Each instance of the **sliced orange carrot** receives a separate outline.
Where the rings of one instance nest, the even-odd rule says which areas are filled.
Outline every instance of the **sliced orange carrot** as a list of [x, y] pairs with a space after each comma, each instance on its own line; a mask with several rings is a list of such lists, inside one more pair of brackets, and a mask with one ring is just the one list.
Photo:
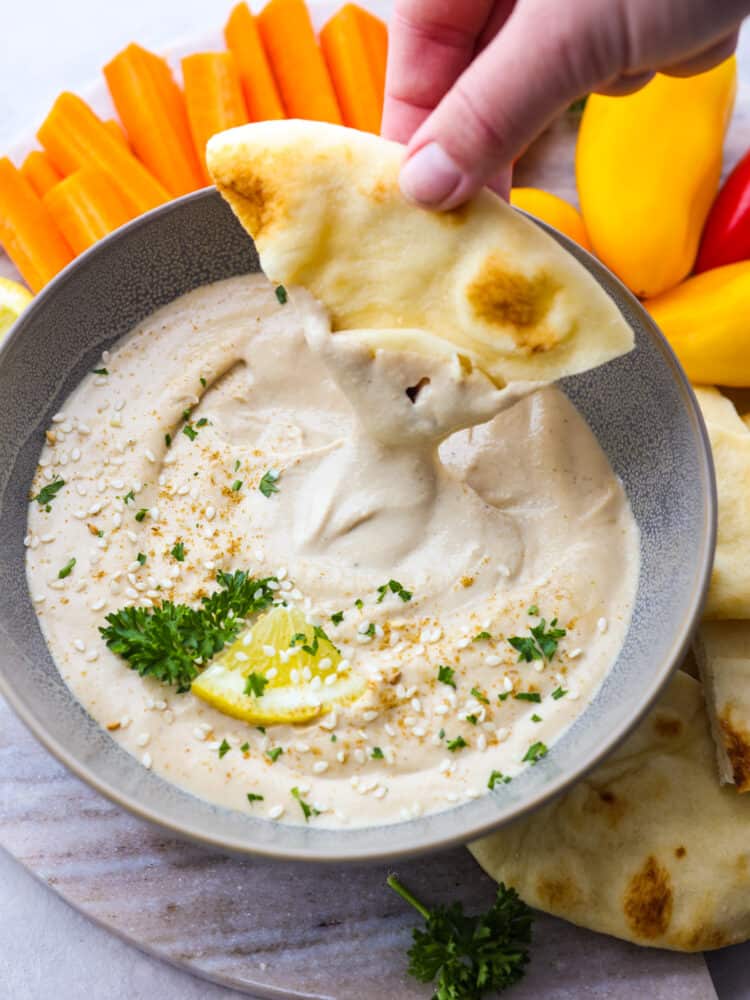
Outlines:
[[164, 59], [135, 44], [131, 44], [112, 59], [103, 70], [115, 106], [137, 156], [172, 195], [182, 195], [203, 186], [204, 180], [199, 161], [194, 149], [184, 96]]
[[0, 163], [0, 243], [33, 291], [37, 292], [59, 271], [73, 259], [73, 254], [44, 204], [27, 180], [8, 158], [1, 158]]
[[258, 17], [260, 33], [276, 79], [287, 114], [293, 117], [324, 121], [341, 124], [342, 118], [336, 95], [323, 55], [317, 42], [308, 10], [303, 0], [270, 0]]
[[388, 30], [385, 22], [370, 12], [354, 4], [351, 4], [355, 11], [365, 43], [371, 70], [377, 91], [380, 96], [381, 112], [385, 86], [388, 45]]
[[367, 46], [357, 8], [352, 4], [347, 4], [327, 22], [320, 34], [320, 43], [336, 93], [345, 125], [379, 134], [382, 111], [382, 96], [379, 92], [371, 69]]
[[135, 214], [105, 171], [95, 166], [88, 165], [70, 174], [44, 196], [43, 201], [68, 243], [76, 254], [80, 254], [106, 235], [133, 218]]
[[240, 2], [232, 10], [224, 30], [224, 34], [227, 46], [232, 53], [239, 73], [243, 88], [249, 119], [255, 121], [283, 119], [285, 114], [280, 95], [266, 55], [255, 18], [245, 2]]
[[137, 213], [142, 213], [169, 200], [169, 194], [143, 164], [115, 137], [84, 101], [72, 93], [64, 92], [58, 97], [36, 135], [58, 169], [67, 175], [86, 165], [95, 165], [105, 171], [124, 196], [130, 207]]
[[194, 53], [182, 59], [182, 66], [188, 115], [195, 148], [201, 163], [205, 184], [212, 184], [205, 165], [205, 146], [212, 135], [249, 121], [237, 67], [230, 52]]
[[48, 190], [63, 178], [45, 152], [38, 150], [34, 150], [27, 155], [20, 168], [21, 172], [39, 197], [43, 196]]
[[128, 138], [122, 125], [116, 119], [112, 118], [113, 119], [106, 119], [103, 123], [113, 136], [121, 142], [126, 148], [130, 149]]

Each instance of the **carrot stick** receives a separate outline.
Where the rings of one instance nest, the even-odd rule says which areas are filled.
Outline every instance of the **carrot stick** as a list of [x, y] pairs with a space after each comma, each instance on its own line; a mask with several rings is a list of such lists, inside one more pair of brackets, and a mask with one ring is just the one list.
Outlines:
[[84, 101], [72, 93], [64, 92], [57, 99], [38, 132], [37, 136], [58, 169], [67, 175], [86, 165], [96, 165], [106, 172], [125, 197], [128, 204], [137, 215], [169, 200], [169, 194], [142, 163], [115, 137]]
[[379, 133], [382, 110], [382, 96], [379, 92], [371, 69], [368, 51], [357, 10], [353, 4], [347, 4], [334, 15], [322, 29], [320, 37], [321, 46], [342, 112], [344, 125], [375, 133]]
[[21, 172], [39, 197], [43, 196], [48, 190], [63, 178], [47, 155], [42, 150], [34, 150], [27, 155], [20, 168]]
[[105, 171], [95, 166], [90, 165], [81, 168], [64, 179], [45, 195], [43, 201], [65, 238], [76, 254], [80, 254], [106, 235], [133, 218], [135, 214]]
[[287, 112], [291, 117], [325, 121], [341, 124], [342, 118], [335, 92], [321, 51], [317, 42], [308, 10], [303, 0], [270, 0], [258, 17], [258, 26]]
[[103, 123], [113, 136], [121, 142], [126, 148], [130, 149], [128, 138], [120, 122], [113, 118], [111, 119], [106, 119]]
[[193, 144], [184, 97], [164, 59], [135, 44], [131, 44], [111, 60], [103, 70], [115, 107], [126, 129], [135, 154], [174, 197], [203, 187], [204, 180]]
[[8, 158], [1, 158], [0, 163], [0, 243], [33, 291], [37, 292], [59, 271], [73, 259], [73, 254], [43, 203], [27, 180]]
[[245, 2], [240, 2], [232, 10], [224, 30], [224, 34], [227, 45], [234, 57], [241, 80], [249, 118], [252, 121], [284, 119], [285, 114], [280, 95], [261, 39], [256, 20]]
[[368, 11], [352, 3], [364, 38], [371, 70], [377, 91], [380, 96], [381, 112], [385, 85], [388, 44], [388, 31], [385, 22]]
[[213, 183], [205, 167], [205, 148], [208, 141], [214, 134], [247, 122], [248, 118], [238, 71], [231, 52], [208, 52], [189, 55], [182, 60], [182, 66], [188, 117], [196, 151], [201, 164], [205, 184]]

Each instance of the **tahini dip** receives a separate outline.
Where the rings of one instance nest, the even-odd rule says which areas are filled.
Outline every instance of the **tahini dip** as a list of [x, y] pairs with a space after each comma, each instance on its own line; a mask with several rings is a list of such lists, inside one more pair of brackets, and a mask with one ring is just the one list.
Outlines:
[[[344, 334], [330, 334], [323, 312], [302, 289], [281, 302], [263, 275], [237, 277], [197, 289], [150, 316], [116, 346], [73, 392], [47, 432], [33, 491], [62, 477], [66, 482], [48, 508], [31, 503], [26, 541], [28, 582], [46, 641], [65, 681], [89, 713], [147, 768], [205, 800], [282, 822], [305, 823], [299, 797], [319, 812], [309, 822], [330, 827], [384, 824], [443, 809], [495, 790], [546, 750], [583, 710], [617, 657], [631, 616], [639, 568], [638, 531], [623, 489], [585, 421], [557, 387], [517, 386], [499, 390], [480, 372], [447, 353], [442, 357], [365, 349]], [[137, 673], [107, 648], [98, 630], [107, 614], [124, 606], [157, 607], [164, 598], [191, 605], [215, 589], [217, 569], [277, 577], [276, 596], [320, 624], [368, 685], [362, 698], [301, 725], [252, 726]], [[566, 631], [550, 657], [525, 661], [509, 638], [529, 638], [542, 619]], [[412, 596], [408, 602], [389, 589], [379, 602], [380, 588], [393, 578]], [[270, 471], [278, 491], [267, 496], [258, 486]]]

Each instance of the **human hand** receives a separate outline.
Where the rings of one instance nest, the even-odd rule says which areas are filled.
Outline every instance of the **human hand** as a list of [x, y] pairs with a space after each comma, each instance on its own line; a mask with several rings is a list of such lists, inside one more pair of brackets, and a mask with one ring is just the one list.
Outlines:
[[749, 0], [471, 0], [397, 0], [391, 24], [383, 135], [408, 144], [400, 185], [408, 198], [440, 210], [458, 206], [487, 184], [507, 196], [513, 160], [572, 101], [592, 91], [612, 95], [628, 94], [644, 86], [656, 71], [681, 76], [703, 72], [733, 53], [741, 20], [750, 10]]

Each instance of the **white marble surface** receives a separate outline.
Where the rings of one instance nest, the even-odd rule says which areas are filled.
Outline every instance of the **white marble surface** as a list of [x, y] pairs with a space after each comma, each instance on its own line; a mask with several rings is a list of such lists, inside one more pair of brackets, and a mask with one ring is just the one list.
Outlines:
[[[183, 972], [151, 959], [83, 918], [0, 849], [0, 998], [32, 1000], [78, 1000], [82, 997], [106, 996], [110, 1000], [150, 1000], [155, 996], [168, 1000], [239, 998], [241, 994], [199, 981]], [[0, 36], [0, 148], [28, 130], [31, 122], [40, 121], [59, 87], [84, 88], [107, 57], [132, 38], [157, 48], [221, 22], [230, 3], [226, 0], [130, 0], [126, 3], [104, 5], [98, 0], [67, 0], [66, 4], [46, 0], [5, 1], [0, 4], [4, 24]], [[750, 986], [745, 985], [748, 950], [728, 949], [712, 965], [721, 1000], [750, 1000]], [[736, 129], [735, 141], [742, 147], [750, 141], [746, 125], [742, 136]], [[571, 182], [563, 177], [557, 187], [562, 194]], [[750, 59], [750, 47], [745, 43], [745, 59]]]

